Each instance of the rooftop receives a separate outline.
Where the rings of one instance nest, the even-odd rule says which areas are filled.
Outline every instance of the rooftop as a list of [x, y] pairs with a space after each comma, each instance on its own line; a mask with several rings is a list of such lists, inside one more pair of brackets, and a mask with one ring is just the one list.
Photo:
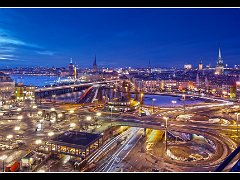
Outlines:
[[99, 134], [95, 134], [84, 132], [72, 131], [68, 131], [55, 137], [50, 141], [58, 142], [62, 144], [65, 144], [71, 146], [77, 146], [81, 148], [85, 148], [96, 141], [98, 139], [103, 136]]

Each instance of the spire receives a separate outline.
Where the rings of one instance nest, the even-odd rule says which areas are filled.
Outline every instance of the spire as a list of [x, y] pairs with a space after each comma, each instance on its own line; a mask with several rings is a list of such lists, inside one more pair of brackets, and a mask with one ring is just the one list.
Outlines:
[[218, 61], [217, 64], [218, 64], [222, 66], [223, 66], [223, 60], [221, 56], [221, 51], [219, 47], [219, 49]]
[[94, 60], [93, 65], [93, 69], [95, 73], [97, 71], [97, 69], [96, 56], [96, 54]]
[[70, 58], [70, 63], [72, 63], [72, 58]]
[[96, 54], [95, 56], [93, 66], [96, 66], [97, 65], [96, 60]]
[[221, 59], [221, 51], [219, 47], [219, 53], [218, 58]]

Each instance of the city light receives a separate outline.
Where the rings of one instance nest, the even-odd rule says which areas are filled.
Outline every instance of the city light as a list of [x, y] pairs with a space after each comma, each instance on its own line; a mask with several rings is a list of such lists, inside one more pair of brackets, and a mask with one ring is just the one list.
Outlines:
[[72, 114], [74, 113], [74, 110], [70, 110], [69, 113]]
[[17, 111], [21, 111], [23, 109], [21, 108], [17, 108]]
[[55, 111], [55, 108], [52, 108], [49, 110], [54, 111]]
[[12, 139], [13, 137], [14, 136], [10, 134], [9, 136], [8, 134], [6, 138], [8, 139]]
[[98, 112], [96, 114], [98, 117], [102, 115], [100, 114], [102, 113]]
[[7, 159], [8, 156], [6, 155], [2, 155], [1, 157], [0, 155], [0, 160], [5, 161], [3, 160]]
[[61, 112], [59, 115], [58, 113], [58, 118], [64, 117], [63, 116], [63, 114]]
[[70, 127], [72, 127], [72, 128], [76, 126], [76, 124], [74, 123], [70, 123]]
[[39, 139], [35, 141], [35, 144], [39, 145], [40, 143], [41, 145], [42, 141], [43, 140]]
[[36, 109], [38, 107], [35, 105], [31, 108]]
[[86, 120], [90, 121], [92, 118], [91, 116], [88, 116], [87, 115]]
[[15, 126], [14, 129], [16, 131], [20, 130], [20, 126]]
[[49, 131], [48, 136], [50, 136], [50, 137], [54, 135], [54, 132], [50, 132]]
[[23, 118], [23, 116], [21, 115], [17, 117], [18, 120], [22, 120]]

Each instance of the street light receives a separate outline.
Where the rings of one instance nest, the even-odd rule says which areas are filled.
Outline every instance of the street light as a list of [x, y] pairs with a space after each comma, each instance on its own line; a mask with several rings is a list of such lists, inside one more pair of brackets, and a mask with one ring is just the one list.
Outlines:
[[14, 129], [15, 131], [19, 131], [20, 130], [20, 126], [15, 126]]
[[101, 112], [98, 112], [97, 111], [96, 116], [100, 117], [101, 116]]
[[237, 138], [238, 136], [238, 117], [240, 113], [235, 113], [237, 116], [237, 121], [236, 119], [237, 127]]
[[165, 120], [165, 143], [166, 141], [165, 147], [166, 152], [167, 150], [167, 127], [168, 117], [163, 117]]
[[69, 118], [70, 122], [71, 120], [71, 116], [74, 112], [74, 110], [70, 110], [69, 113], [70, 113]]
[[140, 93], [140, 104], [143, 104], [143, 99], [144, 93]]
[[154, 101], [156, 101], [156, 99], [154, 97], [152, 100], [152, 112], [154, 112]]
[[178, 103], [174, 100], [170, 101], [172, 102], [174, 108], [174, 104]]
[[13, 138], [13, 135], [10, 134], [9, 136], [8, 134], [6, 138], [9, 139]]
[[4, 164], [5, 158], [6, 160], [8, 156], [6, 155], [2, 155], [0, 158], [1, 161], [2, 159], [2, 163], [3, 173], [4, 171]]
[[87, 115], [86, 120], [90, 121], [92, 118], [91, 116], [88, 116]]
[[182, 95], [182, 97], [184, 101], [183, 107], [184, 109], [184, 114], [185, 112], [185, 105], [186, 95], [184, 95], [186, 94]]
[[10, 134], [9, 136], [8, 134], [6, 138], [9, 139], [9, 146], [11, 144], [11, 140], [13, 137], [14, 136]]
[[35, 144], [39, 145], [40, 143], [41, 145], [42, 141], [43, 140], [39, 139], [35, 141]]
[[77, 125], [74, 123], [70, 123], [70, 127], [73, 128]]
[[48, 135], [50, 137], [54, 135], [54, 132], [49, 132]]
[[21, 115], [17, 117], [18, 120], [22, 120], [23, 118], [23, 116]]
[[21, 108], [17, 108], [17, 111], [21, 111], [22, 109]]
[[69, 113], [72, 114], [74, 113], [74, 110], [70, 110]]

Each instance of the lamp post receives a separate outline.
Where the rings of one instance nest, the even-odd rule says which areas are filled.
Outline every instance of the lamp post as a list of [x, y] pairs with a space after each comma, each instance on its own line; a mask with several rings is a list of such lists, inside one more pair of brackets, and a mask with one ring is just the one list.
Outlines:
[[156, 100], [154, 97], [152, 100], [152, 112], [154, 112], [154, 103]]
[[3, 171], [4, 173], [4, 169], [5, 159], [7, 159], [7, 155], [2, 155], [0, 158], [2, 161], [2, 165]]
[[165, 121], [165, 143], [166, 141], [165, 147], [166, 152], [167, 150], [167, 127], [168, 117], [164, 117]]
[[114, 106], [109, 106], [110, 109], [111, 107], [111, 121], [110, 119], [111, 123], [111, 127], [112, 125], [112, 110]]
[[237, 121], [236, 119], [237, 127], [237, 138], [238, 136], [238, 117], [240, 113], [235, 113], [237, 116]]
[[170, 101], [172, 102], [174, 108], [174, 104], [178, 103], [174, 100]]
[[70, 113], [69, 116], [69, 121], [71, 121], [71, 117], [74, 112], [74, 110], [70, 110], [69, 113]]
[[182, 95], [184, 101], [183, 104], [184, 102], [183, 106], [184, 110], [184, 115], [185, 113], [185, 105], [186, 95], [184, 95], [186, 94]]
[[9, 146], [11, 144], [11, 140], [13, 137], [14, 136], [10, 134], [9, 136], [8, 134], [6, 138], [9, 139]]
[[102, 116], [101, 115], [101, 112], [97, 112], [96, 115], [97, 119], [96, 117], [96, 125], [97, 123], [98, 117]]

